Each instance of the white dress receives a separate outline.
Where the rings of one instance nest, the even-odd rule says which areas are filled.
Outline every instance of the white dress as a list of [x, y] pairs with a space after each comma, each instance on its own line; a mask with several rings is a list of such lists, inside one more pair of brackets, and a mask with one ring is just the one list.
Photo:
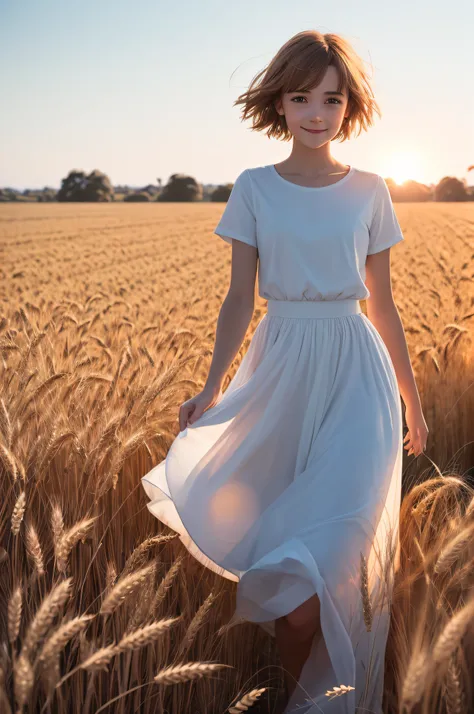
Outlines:
[[[379, 332], [361, 311], [359, 301], [370, 295], [365, 283], [365, 257], [404, 240], [386, 183], [380, 175], [354, 168], [334, 185], [316, 188], [299, 186], [284, 179], [272, 164], [244, 170], [237, 178], [215, 233], [230, 243], [234, 238], [257, 247], [259, 259], [258, 290], [269, 304], [234, 377], [218, 403], [175, 437], [166, 458], [142, 478], [150, 512], [177, 532], [185, 546], [203, 565], [238, 583], [234, 618], [257, 622], [274, 637], [274, 620], [288, 613], [316, 593], [320, 598], [322, 638], [314, 638], [311, 652], [286, 711], [316, 714], [380, 713], [393, 572], [388, 555], [397, 548], [403, 447], [401, 400], [392, 361]], [[360, 579], [361, 553], [366, 560], [373, 619], [370, 632], [366, 629]], [[325, 691], [342, 684], [356, 689], [330, 700]]]

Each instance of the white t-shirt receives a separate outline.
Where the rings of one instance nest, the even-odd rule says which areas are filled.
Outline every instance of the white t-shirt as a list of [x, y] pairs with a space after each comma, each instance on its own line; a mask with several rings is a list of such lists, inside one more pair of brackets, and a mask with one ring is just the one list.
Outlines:
[[256, 246], [259, 258], [258, 277], [258, 293], [263, 299], [304, 300], [365, 299], [371, 295], [365, 284], [365, 256], [378, 252], [404, 240], [385, 180], [377, 174], [351, 167], [349, 173], [333, 185], [321, 187], [306, 187], [297, 185], [284, 179], [272, 165], [246, 169], [237, 177], [222, 216], [214, 232], [229, 243], [234, 239]]

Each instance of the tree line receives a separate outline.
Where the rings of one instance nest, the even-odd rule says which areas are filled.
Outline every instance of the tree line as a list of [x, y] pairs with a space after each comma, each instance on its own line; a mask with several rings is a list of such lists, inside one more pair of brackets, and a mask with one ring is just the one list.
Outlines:
[[[227, 202], [232, 188], [232, 183], [215, 186], [204, 186], [192, 176], [181, 173], [172, 174], [167, 182], [163, 187], [159, 178], [156, 184], [150, 184], [140, 189], [131, 188], [127, 186], [113, 186], [108, 176], [96, 168], [88, 174], [85, 171], [74, 169], [63, 179], [59, 190], [48, 187], [38, 190], [27, 189], [22, 192], [9, 188], [0, 188], [0, 202], [10, 201], [37, 202], [51, 201], [56, 202], [189, 202], [204, 201]], [[451, 176], [445, 176], [436, 184], [428, 185], [412, 180], [405, 181], [402, 185], [398, 185], [390, 178], [385, 178], [393, 201], [415, 202], [434, 201], [474, 201], [474, 186], [468, 186], [466, 180]], [[469, 166], [468, 171], [473, 170], [474, 166]]]

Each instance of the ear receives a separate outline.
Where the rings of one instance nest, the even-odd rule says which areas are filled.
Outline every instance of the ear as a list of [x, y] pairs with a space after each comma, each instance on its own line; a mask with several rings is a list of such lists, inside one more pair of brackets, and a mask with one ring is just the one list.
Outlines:
[[274, 101], [274, 106], [278, 114], [283, 114], [282, 107], [282, 103], [280, 98], [279, 98]]

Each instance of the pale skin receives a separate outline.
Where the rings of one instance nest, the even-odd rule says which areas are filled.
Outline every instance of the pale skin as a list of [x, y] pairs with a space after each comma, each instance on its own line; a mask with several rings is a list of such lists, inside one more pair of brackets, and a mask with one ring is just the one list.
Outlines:
[[[342, 89], [342, 96], [336, 93], [338, 75], [335, 67], [330, 66], [320, 85], [309, 92], [293, 92], [284, 94], [274, 103], [278, 113], [285, 115], [287, 125], [293, 136], [292, 152], [286, 160], [275, 166], [284, 178], [300, 185], [318, 187], [337, 182], [349, 169], [331, 156], [330, 143], [339, 131], [344, 118], [349, 115], [350, 105], [347, 90]], [[233, 239], [230, 287], [218, 315], [214, 352], [206, 384], [200, 393], [182, 405], [179, 412], [180, 430], [193, 423], [222, 396], [221, 384], [242, 343], [253, 314], [258, 260], [257, 248]], [[381, 336], [390, 354], [405, 407], [405, 418], [408, 428], [403, 444], [408, 453], [417, 456], [424, 451], [429, 431], [424, 416], [411, 364], [402, 322], [393, 298], [390, 269], [390, 247], [366, 258], [366, 285], [371, 295], [366, 302], [367, 316]], [[320, 600], [314, 595], [293, 611], [275, 620], [276, 638], [282, 664], [284, 668], [288, 698], [293, 692], [311, 648], [313, 638], [322, 636], [320, 621]], [[324, 133], [310, 134], [305, 128], [324, 128]]]

